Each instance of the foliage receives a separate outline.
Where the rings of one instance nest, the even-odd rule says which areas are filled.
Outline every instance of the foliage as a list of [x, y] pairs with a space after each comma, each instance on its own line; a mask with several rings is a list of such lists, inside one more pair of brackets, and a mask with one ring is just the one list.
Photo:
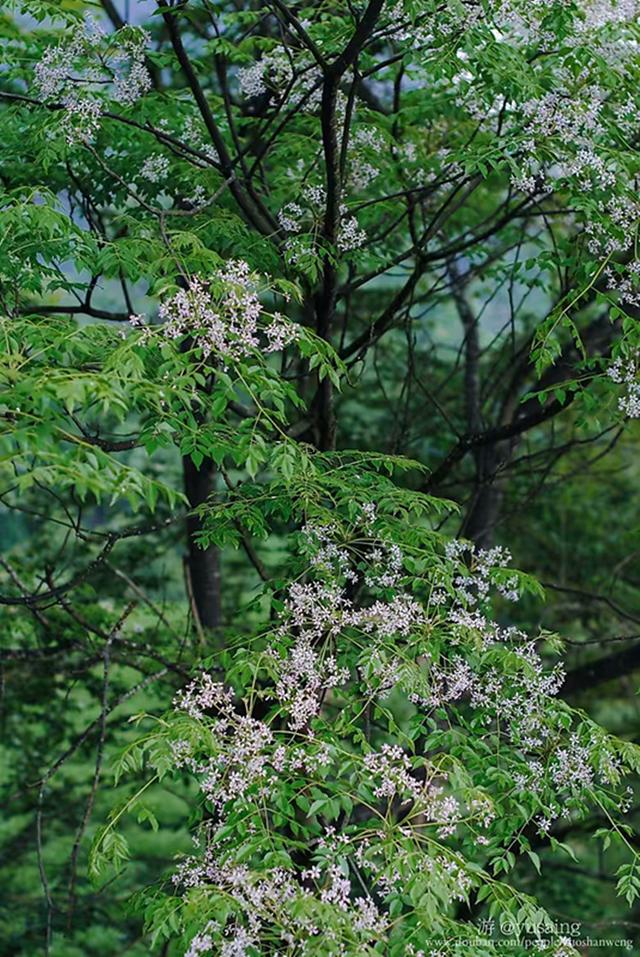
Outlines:
[[[133, 911], [144, 916], [147, 945], [166, 953], [357, 955], [574, 954], [537, 875], [575, 853], [571, 836], [585, 828], [612, 858], [618, 893], [633, 907], [640, 889], [635, 833], [622, 816], [631, 808], [640, 756], [625, 727], [614, 734], [562, 694], [564, 670], [551, 659], [564, 638], [535, 620], [543, 592], [533, 574], [512, 571], [508, 549], [492, 543], [506, 502], [517, 514], [510, 525], [515, 553], [529, 573], [554, 566], [532, 539], [539, 513], [551, 541], [560, 492], [533, 500], [564, 454], [580, 466], [583, 444], [609, 456], [640, 412], [638, 305], [638, 18], [634, 2], [393, 3], [301, 5], [160, 0], [131, 19], [122, 4], [11, 2], [2, 16], [0, 240], [0, 498], [7, 548], [0, 602], [7, 633], [11, 708], [33, 708], [33, 728], [9, 722], [26, 751], [9, 774], [12, 841], [32, 822], [44, 951], [72, 956], [92, 943], [117, 953], [126, 939], [143, 954], [120, 899], [111, 899], [103, 926], [93, 906], [112, 885], [134, 892]], [[67, 787], [69, 819], [55, 818], [69, 855], [42, 835]], [[184, 847], [188, 827], [197, 850], [168, 869], [168, 857]], [[31, 931], [21, 930], [14, 952], [33, 953]], [[140, 835], [146, 832], [165, 861], [157, 865]], [[19, 679], [32, 666], [33, 700]], [[116, 753], [113, 784], [104, 775]]]

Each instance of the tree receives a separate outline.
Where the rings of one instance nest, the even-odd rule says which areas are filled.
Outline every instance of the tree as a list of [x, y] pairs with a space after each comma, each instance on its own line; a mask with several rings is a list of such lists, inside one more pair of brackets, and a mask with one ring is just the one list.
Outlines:
[[[78, 861], [102, 786], [109, 714], [141, 684], [190, 682], [164, 717], [142, 716], [144, 735], [127, 743], [118, 771], [137, 783], [94, 836], [93, 876], [126, 861], [125, 811], [159, 826], [145, 799], [172, 776], [199, 781], [198, 855], [180, 864], [174, 885], [138, 894], [155, 941], [182, 939], [190, 954], [464, 953], [472, 919], [502, 917], [533, 936], [554, 922], [512, 873], [523, 856], [539, 867], [536, 842], [557, 847], [558, 816], [577, 824], [594, 810], [606, 819], [599, 835], [620, 847], [618, 887], [632, 904], [639, 888], [634, 840], [618, 817], [629, 802], [621, 780], [638, 765], [636, 745], [609, 733], [562, 698], [560, 666], [546, 666], [555, 639], [514, 626], [511, 601], [539, 590], [531, 577], [509, 570], [509, 554], [493, 542], [514, 488], [533, 496], [559, 461], [589, 444], [607, 455], [639, 408], [637, 289], [638, 67], [634, 5], [619, 3], [330, 3], [314, 9], [281, 3], [158, 2], [143, 27], [110, 1], [98, 23], [89, 4], [54, 5], [37, 0], [4, 15], [1, 284], [4, 343], [2, 378], [3, 507], [8, 532], [38, 534], [37, 548], [8, 553], [0, 602], [15, 639], [5, 656], [10, 669], [46, 663], [62, 689], [78, 671], [98, 714], [81, 729], [56, 716], [61, 755], [40, 753], [35, 847], [45, 901], [44, 950], [77, 922]], [[96, 751], [62, 889], [50, 883], [42, 840], [43, 815], [54, 803], [49, 781], [87, 743]], [[636, 665], [633, 647], [601, 673]], [[478, 933], [473, 953], [495, 952], [490, 935]], [[558, 940], [522, 953], [571, 952]], [[582, 687], [589, 677], [574, 671], [568, 685]], [[170, 555], [168, 587], [158, 557]]]

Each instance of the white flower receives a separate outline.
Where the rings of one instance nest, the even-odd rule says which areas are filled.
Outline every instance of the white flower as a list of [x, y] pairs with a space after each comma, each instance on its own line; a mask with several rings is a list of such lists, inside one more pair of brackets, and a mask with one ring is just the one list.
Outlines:
[[151, 155], [145, 159], [140, 170], [140, 176], [152, 183], [158, 183], [165, 179], [169, 170], [170, 166], [168, 157], [162, 154], [157, 153]]
[[[205, 356], [213, 353], [227, 359], [240, 359], [261, 348], [266, 352], [280, 350], [297, 337], [296, 327], [277, 312], [267, 325], [261, 325], [263, 311], [259, 296], [258, 277], [252, 274], [246, 262], [231, 260], [213, 274], [209, 286], [198, 277], [193, 277], [185, 289], [181, 289], [159, 306], [158, 315], [163, 322], [162, 333], [168, 339], [179, 339], [187, 335], [195, 337]], [[133, 325], [141, 325], [141, 316], [135, 316], [130, 319]]]

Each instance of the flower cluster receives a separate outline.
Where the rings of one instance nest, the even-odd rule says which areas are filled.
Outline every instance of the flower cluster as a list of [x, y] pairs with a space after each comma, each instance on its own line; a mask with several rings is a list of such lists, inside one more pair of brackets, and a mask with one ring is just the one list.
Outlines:
[[245, 97], [250, 98], [264, 95], [269, 89], [275, 92], [284, 90], [291, 82], [293, 78], [293, 70], [291, 60], [283, 49], [275, 49], [249, 65], [238, 70], [238, 80], [241, 91]]
[[605, 269], [604, 274], [607, 280], [608, 288], [616, 293], [621, 304], [627, 304], [636, 308], [640, 307], [640, 261], [635, 260], [625, 266], [619, 264], [615, 271], [609, 265]]
[[239, 69], [237, 75], [241, 93], [247, 98], [251, 98], [268, 95], [277, 100], [286, 95], [289, 103], [302, 110], [310, 112], [318, 108], [322, 94], [322, 74], [308, 54], [302, 53], [296, 57], [295, 66], [289, 51], [282, 48], [274, 48], [252, 63]]
[[278, 679], [275, 688], [275, 696], [289, 712], [288, 726], [295, 731], [300, 730], [307, 726], [310, 720], [318, 714], [324, 696], [328, 691], [345, 683], [349, 677], [348, 669], [339, 667], [335, 657], [331, 655], [322, 655], [314, 649], [308, 637], [304, 635], [297, 639], [286, 655], [279, 657], [272, 651], [278, 675]]
[[[593, 255], [610, 257], [615, 253], [626, 252], [632, 248], [633, 240], [640, 217], [640, 204], [628, 195], [610, 197], [597, 203], [598, 216], [591, 219], [585, 224], [585, 233], [589, 236], [588, 249]], [[626, 284], [618, 270], [614, 273], [609, 266], [605, 272], [610, 287], [620, 293], [622, 301], [629, 301], [630, 282]], [[631, 263], [628, 270], [633, 276], [637, 271], [637, 264]]]
[[367, 240], [367, 234], [365, 230], [360, 227], [356, 218], [354, 215], [350, 215], [347, 207], [343, 205], [341, 208], [341, 216], [338, 234], [336, 242], [337, 247], [340, 252], [348, 252], [356, 250], [364, 245]]
[[202, 718], [207, 711], [213, 711], [227, 716], [233, 710], [233, 696], [230, 690], [220, 683], [215, 681], [210, 674], [203, 673], [185, 688], [178, 692], [174, 700], [174, 706], [184, 711], [196, 720]]
[[199, 778], [201, 792], [222, 815], [227, 804], [238, 799], [243, 799], [250, 793], [256, 797], [265, 798], [270, 796], [269, 784], [273, 773], [271, 764], [273, 736], [270, 728], [263, 723], [246, 715], [233, 714], [232, 716], [213, 722], [210, 742], [215, 752], [201, 759], [187, 741], [177, 741], [172, 749], [177, 767], [186, 767]]
[[[187, 336], [194, 336], [205, 357], [214, 354], [225, 360], [238, 360], [260, 349], [266, 353], [280, 350], [297, 338], [296, 327], [279, 313], [272, 314], [268, 323], [264, 323], [265, 315], [260, 299], [259, 278], [251, 273], [247, 262], [232, 260], [212, 274], [209, 284], [197, 277], [192, 277], [186, 286], [160, 305], [159, 318], [163, 321], [162, 334], [168, 339], [181, 339]], [[129, 321], [135, 326], [143, 325], [143, 317], [133, 315]]]
[[168, 157], [162, 154], [156, 153], [146, 157], [140, 169], [139, 175], [144, 179], [151, 183], [156, 184], [162, 182], [166, 177], [169, 171], [170, 165]]
[[640, 356], [635, 352], [632, 356], [616, 358], [609, 368], [608, 373], [613, 382], [625, 386], [626, 390], [625, 394], [618, 399], [618, 407], [622, 413], [630, 418], [640, 418]]
[[594, 780], [594, 770], [591, 765], [592, 757], [592, 747], [582, 744], [577, 734], [573, 733], [565, 746], [558, 748], [555, 753], [551, 765], [551, 777], [559, 790], [578, 790], [592, 787]]
[[[277, 217], [281, 229], [292, 236], [305, 232], [310, 238], [319, 232], [324, 214], [325, 190], [319, 186], [307, 186], [299, 200], [286, 203], [278, 212]], [[348, 206], [341, 204], [340, 209], [340, 218], [336, 240], [336, 246], [340, 252], [349, 252], [359, 248], [367, 241], [367, 234], [360, 226], [355, 216], [349, 212]], [[291, 244], [291, 238], [286, 243]]]
[[417, 799], [420, 795], [422, 790], [422, 783], [411, 775], [412, 767], [409, 758], [399, 746], [385, 743], [380, 752], [372, 752], [364, 756], [364, 763], [374, 780], [374, 794], [378, 797], [383, 797], [389, 799], [399, 795], [405, 800]]
[[[303, 549], [316, 580], [296, 581], [287, 590], [279, 639], [291, 640], [285, 654], [270, 650], [278, 677], [276, 694], [289, 712], [290, 726], [300, 730], [318, 713], [326, 692], [347, 682], [350, 676], [348, 669], [340, 665], [335, 655], [327, 652], [326, 643], [350, 629], [379, 642], [398, 636], [407, 637], [425, 623], [423, 605], [399, 588], [404, 557], [399, 547], [376, 538], [373, 529], [375, 506], [366, 502], [362, 512], [362, 524], [366, 535], [371, 537], [366, 543], [367, 561], [362, 568], [357, 547], [350, 548], [339, 540], [340, 530], [334, 525], [307, 524], [302, 531]], [[374, 650], [363, 665], [371, 678], [375, 677], [379, 695], [391, 689], [390, 676], [398, 671], [397, 662], [388, 667], [382, 665], [382, 650]], [[360, 585], [365, 585], [374, 595], [366, 603], [355, 601], [352, 592]], [[386, 592], [385, 597], [374, 597], [376, 592]]]
[[[256, 870], [245, 864], [239, 864], [230, 859], [229, 842], [210, 832], [206, 836], [206, 846], [202, 857], [188, 859], [181, 864], [174, 878], [174, 884], [188, 888], [205, 886], [233, 904], [236, 917], [225, 926], [218, 920], [209, 920], [201, 932], [192, 937], [186, 957], [195, 957], [213, 950], [228, 957], [244, 957], [254, 953], [264, 928], [280, 926], [280, 940], [283, 948], [299, 944], [301, 954], [307, 953], [306, 942], [317, 940], [321, 932], [314, 914], [316, 904], [332, 904], [340, 913], [341, 922], [357, 940], [366, 941], [384, 934], [387, 922], [371, 897], [354, 897], [352, 883], [346, 871], [339, 865], [335, 837], [330, 828], [317, 844], [322, 862], [299, 871], [287, 866]], [[339, 942], [334, 926], [325, 930], [329, 941]], [[328, 949], [326, 953], [339, 955], [339, 943], [337, 950]], [[344, 842], [337, 845], [344, 852]]]
[[150, 38], [147, 32], [138, 28], [125, 27], [109, 38], [95, 21], [87, 19], [84, 32], [78, 30], [67, 40], [47, 49], [35, 69], [35, 83], [43, 99], [60, 103], [65, 109], [64, 129], [69, 143], [83, 142], [91, 139], [97, 133], [107, 94], [124, 106], [131, 106], [151, 88], [151, 81], [145, 62], [145, 51]]
[[[205, 888], [213, 904], [202, 920], [203, 929], [190, 939], [188, 954], [251, 954], [268, 937], [281, 951], [313, 955], [321, 939], [326, 955], [347, 957], [364, 952], [364, 945], [386, 942], [399, 899], [428, 895], [441, 908], [466, 899], [482, 881], [476, 864], [469, 868], [455, 843], [470, 836], [481, 853], [493, 854], [503, 821], [535, 796], [535, 815], [528, 818], [545, 833], [559, 816], [573, 814], [599, 788], [617, 788], [623, 771], [607, 736], [584, 724], [567, 726], [567, 711], [554, 701], [562, 681], [562, 669], [546, 670], [533, 639], [491, 620], [488, 603], [493, 589], [510, 601], [518, 598], [518, 583], [505, 567], [511, 557], [501, 548], [482, 550], [454, 541], [429, 573], [430, 586], [415, 595], [406, 590], [411, 563], [387, 531], [392, 526], [371, 501], [352, 507], [349, 519], [309, 520], [298, 536], [303, 569], [284, 592], [266, 636], [261, 635], [260, 664], [253, 668], [251, 692], [241, 700], [211, 675], [203, 675], [178, 694], [175, 704], [184, 718], [171, 745], [174, 765], [194, 772], [209, 812], [198, 833], [199, 853], [180, 862], [173, 883], [188, 898], [192, 888]], [[351, 705], [371, 716], [373, 700], [393, 690], [401, 711], [413, 705], [415, 727], [443, 737], [431, 747], [394, 727], [395, 711], [390, 699], [378, 703], [389, 716], [389, 734], [379, 721], [366, 735], [348, 718]], [[482, 772], [475, 778], [462, 761], [446, 747], [448, 733], [458, 736], [472, 726], [482, 730]], [[494, 766], [511, 773], [512, 794], [494, 796], [487, 791], [488, 769]], [[215, 897], [233, 904], [219, 921]], [[441, 596], [428, 618], [432, 585]], [[284, 824], [269, 826], [282, 808]], [[257, 849], [270, 847], [263, 862]]]
[[277, 217], [280, 227], [284, 232], [293, 233], [297, 233], [301, 231], [304, 214], [303, 208], [296, 202], [289, 202], [278, 211]]
[[211, 164], [217, 164], [219, 161], [219, 155], [209, 138], [203, 123], [197, 116], [191, 115], [186, 118], [183, 126], [181, 138], [192, 147], [205, 155]]
[[214, 946], [214, 940], [213, 933], [220, 928], [215, 922], [210, 921], [206, 926], [202, 932], [194, 936], [191, 941], [188, 949], [185, 953], [185, 957], [200, 957], [200, 955], [208, 953], [212, 951]]
[[458, 603], [472, 606], [486, 601], [492, 585], [502, 597], [510, 601], [517, 601], [519, 597], [517, 576], [512, 575], [506, 581], [495, 574], [497, 570], [511, 564], [511, 555], [508, 550], [499, 546], [489, 549], [478, 548], [468, 541], [452, 540], [445, 547], [445, 554], [448, 562], [459, 564], [466, 560], [467, 564], [465, 571], [456, 573], [453, 578], [453, 585]]
[[356, 192], [362, 192], [380, 175], [380, 168], [371, 161], [383, 150], [384, 142], [376, 127], [360, 126], [355, 131], [349, 153], [348, 184], [350, 190]]
[[498, 722], [503, 734], [507, 735], [513, 744], [535, 750], [541, 749], [552, 733], [554, 724], [550, 710], [550, 702], [557, 694], [564, 679], [564, 672], [558, 664], [550, 671], [546, 671], [533, 643], [514, 647], [509, 660], [519, 662], [518, 670], [504, 672], [493, 666], [475, 668], [461, 656], [455, 654], [450, 661], [433, 664], [429, 672], [430, 690], [426, 696], [414, 693], [412, 697], [416, 704], [432, 709], [464, 700], [473, 708], [481, 712], [486, 723]]

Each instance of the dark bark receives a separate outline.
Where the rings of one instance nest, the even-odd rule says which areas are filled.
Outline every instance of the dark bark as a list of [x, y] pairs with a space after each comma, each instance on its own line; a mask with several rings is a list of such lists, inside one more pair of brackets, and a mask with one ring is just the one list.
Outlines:
[[500, 478], [501, 467], [507, 464], [512, 455], [513, 447], [502, 442], [498, 446], [485, 449], [479, 449], [476, 458], [476, 484], [471, 505], [467, 513], [461, 534], [481, 548], [488, 548], [492, 546], [494, 532], [499, 518], [505, 490]]
[[[339, 152], [336, 127], [336, 103], [339, 81], [339, 76], [327, 75], [324, 82], [321, 112], [322, 133], [327, 183], [327, 195], [324, 221], [323, 236], [328, 246], [335, 245], [339, 226], [341, 193], [342, 187], [339, 166]], [[316, 297], [316, 332], [324, 339], [330, 342], [335, 318], [337, 295], [337, 267], [327, 256], [324, 261], [322, 286]], [[313, 409], [317, 424], [316, 446], [323, 451], [331, 450], [335, 447], [336, 427], [333, 387], [327, 376], [319, 385]]]
[[[474, 446], [471, 450], [475, 468], [474, 489], [470, 505], [461, 533], [480, 547], [490, 547], [494, 528], [498, 518], [503, 496], [502, 484], [499, 480], [500, 463], [511, 456], [511, 442], [507, 440], [493, 444]], [[469, 435], [480, 435], [484, 428], [482, 412], [480, 366], [481, 352], [479, 338], [478, 320], [465, 293], [465, 283], [454, 259], [448, 266], [452, 295], [464, 332], [464, 397], [467, 431]]]
[[[329, 248], [336, 245], [340, 222], [340, 210], [343, 184], [340, 158], [346, 156], [349, 132], [347, 123], [342, 131], [342, 140], [338, 142], [336, 107], [341, 78], [356, 61], [360, 52], [373, 31], [384, 4], [384, 0], [371, 0], [348, 43], [339, 56], [330, 64], [323, 64], [324, 81], [321, 108], [321, 123], [326, 179], [326, 203], [323, 232], [323, 238]], [[330, 342], [335, 318], [338, 287], [338, 271], [336, 265], [327, 257], [324, 264], [322, 286], [316, 298], [316, 332], [324, 339]], [[327, 377], [319, 384], [314, 406], [317, 429], [316, 445], [322, 452], [335, 448], [337, 423], [335, 414], [333, 388], [331, 380]]]
[[[187, 516], [187, 535], [188, 551], [186, 561], [189, 579], [189, 584], [194, 606], [193, 611], [197, 616], [199, 624], [205, 629], [211, 629], [221, 626], [220, 558], [217, 546], [202, 548], [196, 543], [196, 538], [202, 527], [199, 517], [191, 513]], [[185, 493], [192, 509], [204, 504], [214, 490], [215, 480], [215, 466], [211, 460], [205, 460], [197, 469], [190, 457], [186, 456], [183, 460], [183, 469]]]
[[584, 664], [568, 672], [562, 687], [562, 696], [570, 695], [591, 689], [607, 682], [624, 676], [640, 669], [640, 643], [623, 651]]

